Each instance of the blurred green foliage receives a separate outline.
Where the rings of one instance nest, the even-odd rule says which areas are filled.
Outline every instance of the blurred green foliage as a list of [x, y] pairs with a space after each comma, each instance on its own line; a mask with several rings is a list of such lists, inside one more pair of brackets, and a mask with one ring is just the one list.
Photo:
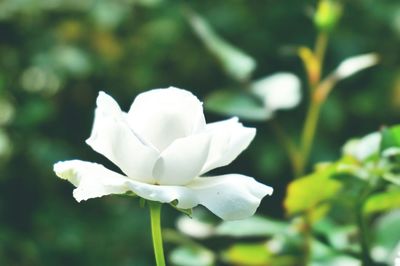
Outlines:
[[[124, 0], [1, 0], [0, 8], [0, 265], [153, 265], [147, 210], [139, 208], [138, 201], [120, 197], [108, 197], [78, 204], [72, 197], [72, 185], [57, 179], [51, 168], [55, 161], [76, 158], [100, 162], [111, 168], [116, 168], [84, 144], [91, 128], [97, 91], [103, 90], [115, 97], [126, 111], [136, 94], [148, 89], [173, 85], [190, 90], [203, 99], [217, 90], [226, 89], [237, 92], [247, 82], [281, 71], [288, 71], [302, 77], [303, 95], [307, 93], [303, 67], [296, 54], [299, 46], [312, 46], [317, 32], [313, 24], [313, 11], [318, 2], [309, 0], [287, 1], [208, 1]], [[311, 156], [311, 162], [331, 161], [350, 166], [352, 178], [347, 178], [337, 198], [337, 182], [343, 183], [343, 175], [325, 177], [315, 174], [328, 169], [321, 168], [310, 176], [290, 184], [289, 189], [307, 182], [305, 190], [293, 200], [287, 198], [285, 202], [293, 207], [293, 214], [310, 207], [300, 205], [311, 194], [319, 197], [307, 199], [317, 206], [312, 215], [314, 236], [311, 241], [313, 265], [355, 265], [360, 248], [355, 223], [354, 204], [366, 181], [357, 177], [378, 170], [379, 184], [386, 181], [366, 203], [365, 212], [371, 232], [373, 258], [383, 263], [390, 263], [392, 253], [400, 239], [399, 225], [400, 215], [399, 210], [398, 171], [399, 154], [381, 154], [367, 162], [348, 163], [347, 158], [340, 160], [342, 146], [348, 139], [377, 131], [383, 126], [398, 123], [400, 114], [400, 1], [343, 0], [342, 18], [331, 35], [324, 71], [329, 73], [344, 59], [357, 54], [376, 52], [381, 56], [381, 64], [375, 68], [366, 70], [339, 84], [323, 107], [321, 121]], [[204, 264], [229, 265], [296, 265], [302, 253], [302, 220], [286, 216], [283, 202], [292, 174], [285, 154], [266, 122], [247, 122], [259, 130], [255, 141], [228, 171], [248, 174], [275, 188], [274, 196], [264, 200], [257, 213], [263, 217], [249, 221], [255, 225], [237, 225], [232, 229], [234, 236], [227, 236], [227, 225], [220, 225], [214, 238], [199, 240], [200, 244], [180, 240], [168, 242], [166, 248], [176, 265], [190, 265], [194, 255], [205, 259]], [[245, 72], [232, 69], [231, 61], [210, 52], [193, 30], [188, 17], [189, 9], [201, 15], [214, 31], [214, 49], [225, 49], [225, 57], [232, 53], [248, 63]], [[280, 111], [275, 115], [293, 139], [298, 139], [307, 103], [306, 99], [295, 111]], [[398, 146], [398, 129], [383, 130], [385, 148]], [[164, 227], [174, 228], [177, 212], [165, 207]], [[274, 228], [275, 233], [256, 234], [251, 230], [239, 232], [249, 227]], [[249, 103], [242, 97], [234, 107], [241, 110]], [[225, 118], [213, 113], [206, 113], [209, 121]], [[205, 217], [213, 224], [219, 223], [212, 217]], [[381, 168], [370, 168], [377, 161]], [[328, 212], [334, 221], [325, 218]], [[216, 255], [208, 250], [222, 251]], [[177, 244], [183, 246], [173, 251]]]

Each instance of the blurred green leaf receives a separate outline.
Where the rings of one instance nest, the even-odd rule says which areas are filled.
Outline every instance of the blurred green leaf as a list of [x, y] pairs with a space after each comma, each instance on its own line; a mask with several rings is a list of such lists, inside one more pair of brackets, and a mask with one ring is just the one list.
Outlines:
[[126, 8], [126, 6], [118, 1], [95, 1], [90, 13], [93, 20], [99, 27], [107, 29], [113, 29], [117, 27], [129, 13], [129, 9]]
[[269, 236], [273, 235], [287, 232], [289, 226], [287, 223], [273, 220], [271, 219], [258, 216], [254, 216], [243, 220], [222, 222], [216, 229], [216, 235], [224, 236], [239, 237], [237, 238], [246, 237], [265, 236]]
[[320, 204], [329, 200], [341, 189], [341, 182], [331, 178], [331, 174], [333, 174], [335, 169], [335, 165], [330, 165], [310, 175], [293, 181], [289, 184], [286, 197], [284, 203], [285, 208], [288, 214], [292, 215], [299, 212], [308, 211], [314, 209]]
[[266, 265], [270, 260], [271, 254], [268, 249], [265, 243], [257, 243], [245, 244], [236, 244], [232, 246], [227, 250], [223, 254], [223, 258], [230, 263], [236, 265], [249, 265], [247, 266], [254, 265]]
[[223, 115], [232, 116], [237, 116], [243, 119], [254, 120], [258, 121], [263, 120], [270, 118], [270, 113], [254, 98], [250, 95], [244, 93], [233, 91], [223, 90], [213, 91], [206, 99], [205, 104], [206, 109]]
[[229, 263], [229, 265], [257, 266], [265, 265], [266, 266], [298, 266], [298, 260], [294, 256], [286, 254], [274, 254], [269, 248], [269, 244], [265, 243], [239, 243], [233, 245], [222, 253], [223, 260]]
[[398, 126], [388, 127], [390, 128], [384, 128], [382, 131], [382, 141], [381, 143], [380, 150], [383, 151], [389, 148], [394, 147], [400, 147], [400, 125], [396, 125]]
[[385, 262], [390, 264], [393, 263], [393, 257], [396, 252], [396, 247], [400, 247], [400, 232], [399, 228], [400, 220], [400, 210], [396, 210], [383, 215], [377, 219], [375, 223], [372, 231], [373, 239], [372, 255], [374, 259], [380, 262]]
[[331, 256], [327, 256], [323, 259], [316, 261], [312, 261], [309, 266], [343, 266], [341, 265], [350, 266], [359, 266], [361, 265], [359, 260], [353, 257], [344, 255], [336, 254], [332, 254]]
[[185, 246], [180, 246], [172, 251], [170, 255], [170, 259], [171, 263], [177, 266], [210, 266], [214, 265], [215, 261], [215, 256], [212, 252], [208, 250], [203, 248], [190, 246], [191, 247]]
[[327, 239], [327, 243], [334, 249], [338, 251], [343, 250], [355, 252], [359, 252], [359, 245], [357, 241], [354, 236], [357, 234], [357, 227], [352, 224], [340, 224], [333, 221], [329, 217], [322, 219], [313, 225], [313, 231], [317, 234]]
[[364, 206], [363, 212], [366, 214], [372, 214], [377, 212], [381, 212], [388, 211], [394, 209], [400, 209], [400, 189], [397, 189], [390, 191], [376, 194], [369, 197]]
[[220, 61], [224, 69], [229, 76], [234, 79], [238, 81], [247, 81], [250, 77], [256, 66], [256, 63], [254, 59], [239, 49], [231, 45], [218, 35], [206, 21], [206, 20], [192, 11], [187, 12], [190, 24], [197, 35], [203, 42], [207, 47]]

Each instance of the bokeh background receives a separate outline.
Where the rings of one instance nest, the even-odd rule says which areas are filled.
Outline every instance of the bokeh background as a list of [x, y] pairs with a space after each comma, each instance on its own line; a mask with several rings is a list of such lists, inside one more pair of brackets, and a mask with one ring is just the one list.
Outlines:
[[[203, 100], [212, 92], [218, 89], [235, 87], [237, 83], [224, 73], [218, 61], [205, 47], [190, 27], [185, 14], [188, 7], [202, 15], [224, 39], [252, 56], [257, 62], [254, 79], [279, 71], [289, 71], [301, 77], [305, 88], [306, 81], [302, 64], [292, 49], [299, 45], [313, 46], [316, 33], [311, 17], [317, 1], [297, 0], [229, 1], [106, 0], [1, 0], [0, 5], [0, 265], [20, 266], [37, 265], [153, 265], [148, 210], [140, 207], [137, 199], [114, 196], [78, 203], [72, 197], [72, 185], [55, 177], [52, 168], [53, 163], [71, 158], [100, 162], [111, 168], [116, 168], [83, 142], [90, 135], [97, 92], [102, 90], [112, 95], [126, 111], [137, 94], [148, 89], [175, 86], [189, 90]], [[349, 0], [343, 2], [343, 16], [337, 28], [332, 34], [327, 52], [326, 71], [331, 70], [346, 57], [367, 52], [377, 52], [381, 57], [380, 65], [365, 71], [339, 84], [324, 107], [312, 157], [313, 162], [337, 159], [343, 145], [349, 138], [363, 135], [400, 121], [400, 1]], [[288, 160], [266, 122], [249, 122], [245, 125], [257, 127], [258, 133], [254, 142], [232, 165], [220, 170], [225, 173], [235, 172], [254, 176], [261, 182], [275, 186], [275, 194], [262, 202], [258, 214], [278, 219], [285, 219], [282, 203], [287, 184], [292, 178]], [[277, 112], [276, 117], [293, 138], [298, 138], [305, 112], [305, 101], [294, 110]], [[175, 218], [181, 214], [166, 206], [163, 215], [163, 224], [168, 228], [175, 228]], [[221, 120], [226, 117], [206, 112], [207, 121]], [[216, 248], [226, 246], [229, 240], [215, 239], [212, 244]], [[175, 245], [166, 243], [167, 254]]]

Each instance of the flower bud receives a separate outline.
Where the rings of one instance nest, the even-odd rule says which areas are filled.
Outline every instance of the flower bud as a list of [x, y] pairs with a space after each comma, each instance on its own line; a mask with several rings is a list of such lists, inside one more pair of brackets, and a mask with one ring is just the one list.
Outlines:
[[321, 31], [328, 32], [333, 30], [338, 22], [341, 16], [342, 10], [341, 5], [335, 0], [320, 0], [319, 4], [314, 17], [314, 22], [317, 28]]

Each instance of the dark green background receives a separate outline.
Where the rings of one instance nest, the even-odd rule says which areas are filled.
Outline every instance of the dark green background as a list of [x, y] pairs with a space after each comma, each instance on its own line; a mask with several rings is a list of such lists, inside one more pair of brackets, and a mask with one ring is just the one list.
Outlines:
[[[183, 14], [183, 5], [188, 5], [204, 17], [221, 36], [256, 59], [258, 66], [253, 76], [254, 80], [277, 71], [290, 71], [300, 76], [305, 84], [304, 72], [300, 61], [292, 51], [298, 45], [313, 45], [316, 33], [311, 17], [316, 1], [296, 0], [232, 1], [92, 0], [1, 0], [0, 5], [0, 265], [153, 265], [148, 210], [139, 208], [138, 201], [115, 196], [92, 200], [78, 204], [72, 197], [72, 185], [56, 178], [52, 170], [53, 162], [72, 158], [100, 162], [111, 168], [115, 167], [93, 151], [83, 142], [90, 134], [97, 92], [101, 89], [113, 96], [125, 111], [137, 94], [148, 89], [173, 86], [190, 90], [202, 100], [213, 90], [237, 86], [221, 69], [218, 62], [206, 49], [192, 31]], [[344, 13], [337, 30], [333, 32], [327, 53], [326, 70], [331, 70], [346, 57], [373, 51], [381, 54], [381, 64], [340, 83], [324, 107], [312, 160], [319, 161], [334, 159], [340, 155], [342, 145], [347, 139], [374, 131], [383, 125], [398, 123], [400, 112], [400, 2], [396, 0], [353, 0], [344, 2]], [[253, 143], [233, 165], [219, 171], [226, 173], [235, 172], [254, 176], [258, 181], [275, 186], [275, 194], [263, 201], [258, 213], [283, 219], [282, 199], [291, 176], [288, 161], [266, 123], [246, 123], [257, 128], [258, 133]], [[278, 112], [277, 118], [294, 138], [298, 138], [304, 116], [305, 104], [305, 100], [295, 111]], [[177, 212], [168, 207], [163, 215], [165, 227], [173, 227]], [[210, 113], [205, 113], [209, 122], [225, 118]]]

